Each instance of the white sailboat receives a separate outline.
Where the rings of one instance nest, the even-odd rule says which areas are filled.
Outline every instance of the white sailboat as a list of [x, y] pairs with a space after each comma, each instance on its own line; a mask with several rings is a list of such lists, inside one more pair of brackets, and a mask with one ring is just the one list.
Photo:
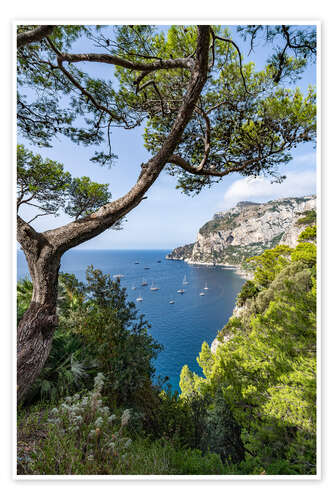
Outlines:
[[199, 292], [201, 293], [198, 295], [203, 296], [206, 294], [204, 292]]
[[170, 301], [169, 299], [169, 304], [174, 304], [175, 302], [172, 298]]
[[151, 291], [155, 291], [159, 290], [159, 287], [155, 286], [153, 282], [150, 288]]
[[144, 301], [143, 300], [142, 296], [138, 296], [136, 300], [137, 301], [142, 302], [140, 301]]
[[144, 279], [143, 278], [141, 285], [143, 286], [147, 286], [148, 284], [148, 282]]
[[132, 287], [132, 290], [136, 290], [136, 286], [134, 284]]
[[208, 290], [207, 281], [205, 284], [204, 290]]
[[178, 292], [176, 293], [182, 294], [186, 291], [184, 289], [180, 289], [176, 291]]
[[183, 285], [186, 285], [190, 283], [187, 281], [186, 273], [183, 280]]

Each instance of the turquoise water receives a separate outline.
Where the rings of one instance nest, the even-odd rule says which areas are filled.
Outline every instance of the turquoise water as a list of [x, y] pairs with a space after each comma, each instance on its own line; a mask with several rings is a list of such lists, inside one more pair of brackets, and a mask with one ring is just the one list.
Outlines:
[[[236, 297], [245, 281], [231, 269], [220, 267], [209, 267], [187, 264], [182, 261], [169, 261], [164, 258], [169, 250], [71, 250], [62, 257], [61, 271], [75, 274], [79, 280], [84, 281], [86, 267], [91, 264], [105, 273], [125, 275], [120, 281], [127, 289], [128, 299], [135, 301], [138, 309], [152, 325], [149, 333], [165, 347], [155, 362], [156, 375], [169, 377], [169, 382], [174, 390], [179, 390], [179, 375], [183, 365], [187, 364], [192, 371], [201, 374], [201, 370], [196, 361], [197, 356], [201, 349], [202, 342], [207, 341], [210, 345], [219, 330], [225, 325], [233, 310]], [[17, 266], [18, 279], [28, 275], [28, 269], [23, 253], [18, 251]], [[186, 291], [182, 296], [176, 292], [181, 287]], [[147, 280], [149, 286], [140, 286], [143, 279]], [[150, 291], [152, 283], [160, 290]], [[141, 294], [143, 302], [137, 302], [136, 298]], [[186, 273], [188, 284], [182, 285]], [[168, 303], [172, 298], [176, 302], [173, 304]], [[207, 282], [208, 290], [203, 289]], [[203, 290], [206, 295], [199, 295]], [[131, 289], [136, 285], [136, 290]]]

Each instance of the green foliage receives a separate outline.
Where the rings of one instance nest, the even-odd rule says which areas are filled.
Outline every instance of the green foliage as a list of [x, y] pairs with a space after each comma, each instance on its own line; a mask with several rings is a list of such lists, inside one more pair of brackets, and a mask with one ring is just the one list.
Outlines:
[[72, 397], [68, 397], [59, 407], [55, 407], [50, 411], [47, 423], [47, 440], [43, 441], [43, 446], [36, 448], [31, 455], [26, 473], [35, 474], [107, 474], [113, 471], [125, 468], [128, 455], [128, 449], [131, 445], [131, 439], [125, 436], [125, 430], [130, 418], [130, 410], [125, 409], [120, 418], [110, 412], [109, 406], [102, 406], [103, 402], [101, 393], [103, 386], [104, 378], [102, 374], [98, 374], [95, 379], [93, 390], [83, 397], [77, 394]]
[[[60, 274], [58, 304], [59, 325], [55, 333], [52, 348], [48, 359], [40, 375], [33, 385], [26, 399], [26, 404], [39, 400], [54, 400], [84, 388], [91, 388], [93, 378], [99, 370], [105, 374], [105, 392], [113, 404], [129, 404], [140, 407], [146, 406], [153, 397], [152, 377], [154, 373], [152, 362], [162, 348], [148, 333], [149, 325], [142, 316], [138, 317], [135, 304], [127, 301], [126, 289], [121, 288], [119, 281], [113, 281], [110, 276], [90, 266], [87, 271], [87, 284], [80, 283], [72, 274]], [[22, 316], [29, 304], [32, 291], [32, 284], [27, 280], [18, 283], [18, 310]]]
[[290, 260], [290, 255], [292, 251], [287, 245], [279, 245], [274, 248], [267, 250], [258, 256], [251, 257], [248, 261], [254, 269], [254, 284], [262, 288], [267, 288], [281, 270], [287, 265]]
[[[64, 63], [62, 72], [57, 60], [57, 51], [71, 52], [72, 44], [78, 40], [88, 47], [92, 42], [104, 52], [133, 63], [151, 63], [161, 60], [173, 60], [180, 58], [190, 62], [195, 54], [197, 35], [197, 26], [172, 25], [167, 31], [153, 25], [77, 26], [63, 25], [56, 27], [48, 39], [18, 49], [18, 124], [21, 132], [28, 140], [43, 146], [51, 146], [53, 137], [62, 134], [77, 144], [102, 146], [90, 160], [104, 164], [111, 164], [114, 156], [111, 150], [110, 127], [119, 126], [129, 129], [146, 123], [145, 142], [148, 150], [156, 153], [172, 127], [191, 75], [190, 66], [145, 72], [115, 65], [114, 79], [91, 77], [80, 65]], [[312, 88], [303, 98], [298, 88], [293, 91], [276, 86], [285, 79], [296, 81], [306, 66], [305, 54], [315, 52], [315, 33], [302, 27], [295, 36], [300, 40], [309, 37], [310, 42], [289, 51], [282, 47], [284, 42], [281, 25], [269, 27], [275, 34], [266, 38], [268, 43], [274, 41], [273, 53], [263, 70], [255, 71], [254, 63], [240, 64], [239, 55], [231, 40], [231, 34], [221, 26], [212, 26], [211, 39], [215, 49], [209, 54], [209, 77], [200, 98], [200, 103], [184, 132], [175, 153], [194, 166], [199, 165], [205, 152], [204, 130], [209, 116], [210, 128], [210, 162], [218, 171], [227, 173], [238, 165], [244, 165], [243, 175], [268, 173], [278, 180], [277, 167], [291, 159], [291, 150], [296, 144], [314, 139], [315, 130], [315, 96]], [[217, 179], [209, 176], [191, 175], [171, 163], [168, 168], [170, 174], [178, 176], [178, 187], [188, 194], [199, 192], [204, 186], [211, 186]], [[27, 87], [30, 91], [29, 98], [23, 93]], [[72, 77], [67, 79], [66, 70]]]
[[316, 226], [309, 226], [303, 231], [302, 232], [298, 238], [299, 243], [300, 242], [305, 241], [311, 241], [315, 242], [316, 241], [317, 233]]
[[18, 208], [24, 204], [35, 207], [39, 212], [37, 216], [52, 214], [53, 215], [58, 215], [60, 210], [64, 210], [69, 215], [76, 218], [87, 215], [105, 204], [109, 202], [111, 196], [108, 191], [108, 184], [99, 184], [90, 180], [89, 177], [76, 178], [72, 179], [71, 175], [63, 170], [63, 165], [57, 162], [48, 159], [43, 160], [40, 155], [35, 155], [31, 152], [25, 149], [22, 145], [18, 145], [17, 150], [17, 186]]
[[[203, 345], [202, 353], [197, 360], [204, 369], [205, 378], [201, 378], [199, 383], [194, 383], [194, 375], [187, 369], [186, 376], [187, 383], [182, 386], [183, 394], [210, 394], [212, 398], [221, 393], [221, 401], [213, 403], [210, 411], [212, 432], [206, 425], [207, 435], [204, 441], [212, 443], [211, 451], [217, 451], [218, 442], [223, 443], [224, 433], [228, 427], [228, 422], [235, 420], [241, 431], [239, 442], [245, 443], [245, 458], [237, 467], [237, 474], [245, 470], [268, 474], [315, 474], [316, 470], [316, 250], [314, 243], [300, 242], [295, 249], [279, 246], [272, 250], [266, 250], [261, 256], [251, 259], [256, 266], [250, 290], [256, 289], [256, 293], [247, 298], [248, 283], [243, 291], [242, 304], [247, 306], [237, 316], [231, 318], [219, 337], [222, 343], [215, 354], [208, 355], [207, 346]], [[227, 434], [230, 443], [230, 436], [237, 437], [236, 429]], [[226, 413], [219, 409], [224, 403], [228, 409]], [[226, 466], [230, 471], [236, 468], [229, 462]], [[236, 458], [232, 457], [231, 461], [235, 464]], [[309, 238], [305, 231], [305, 239]]]
[[80, 336], [90, 356], [95, 359], [99, 370], [103, 372], [106, 378], [105, 385], [105, 391], [114, 402], [136, 404], [144, 401], [146, 393], [151, 386], [151, 378], [154, 373], [152, 361], [161, 349], [161, 345], [156, 342], [148, 333], [149, 324], [144, 319], [142, 315], [138, 318], [135, 304], [127, 301], [126, 289], [121, 288], [119, 281], [113, 281], [110, 276], [90, 266], [87, 270], [86, 298], [78, 308], [70, 314], [68, 322], [71, 329]]
[[31, 301], [33, 291], [33, 287], [32, 282], [27, 278], [18, 281], [17, 284], [17, 323], [20, 321], [24, 313], [28, 308]]
[[247, 299], [257, 296], [259, 289], [253, 281], [249, 280], [247, 281], [246, 281], [242, 288], [237, 297], [237, 306], [239, 306], [240, 307], [244, 305]]
[[108, 191], [108, 184], [99, 184], [90, 180], [89, 177], [83, 176], [85, 177], [73, 179], [69, 191], [69, 202], [64, 211], [69, 215], [76, 218], [88, 215], [102, 206], [108, 203], [111, 195]]
[[215, 452], [220, 456], [223, 463], [238, 463], [244, 460], [245, 456], [244, 447], [241, 438], [241, 428], [233, 416], [228, 405], [223, 397], [221, 393], [217, 393], [214, 398], [213, 402], [208, 410], [202, 435], [201, 442], [201, 448], [206, 451]]
[[316, 210], [309, 210], [305, 212], [304, 211], [303, 217], [300, 217], [296, 222], [297, 225], [304, 225], [315, 224], [316, 222]]

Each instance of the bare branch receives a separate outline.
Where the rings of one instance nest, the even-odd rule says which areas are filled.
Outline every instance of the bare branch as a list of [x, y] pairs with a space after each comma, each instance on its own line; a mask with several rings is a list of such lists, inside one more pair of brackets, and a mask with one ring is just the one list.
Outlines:
[[192, 69], [194, 63], [192, 58], [179, 58], [162, 60], [157, 60], [149, 63], [139, 62], [135, 62], [109, 54], [99, 54], [95, 53], [83, 54], [72, 54], [64, 53], [58, 56], [62, 59], [61, 60], [73, 63], [80, 62], [94, 62], [110, 64], [133, 70], [146, 71], [153, 71], [165, 69], [175, 69], [177, 68]]
[[233, 40], [222, 37], [219, 36], [215, 34], [213, 30], [211, 30], [212, 35], [214, 40], [216, 39], [232, 44], [236, 49], [238, 54], [239, 60], [240, 71], [243, 82], [244, 87], [246, 92], [250, 95], [251, 95], [249, 91], [247, 90], [246, 81], [243, 72], [242, 61], [241, 54], [240, 50], [238, 46]]

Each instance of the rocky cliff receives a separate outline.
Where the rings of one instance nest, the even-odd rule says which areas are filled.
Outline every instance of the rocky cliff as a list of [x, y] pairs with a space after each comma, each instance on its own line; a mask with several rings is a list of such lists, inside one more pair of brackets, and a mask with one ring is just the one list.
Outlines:
[[262, 253], [265, 249], [272, 248], [280, 243], [295, 246], [300, 233], [304, 228], [302, 220], [308, 221], [315, 218], [316, 196], [311, 196], [277, 199], [266, 203], [240, 202], [232, 209], [216, 213], [213, 218], [201, 227], [195, 243], [176, 248], [165, 258], [173, 260], [184, 260], [191, 264], [219, 265], [240, 266], [249, 257]]

